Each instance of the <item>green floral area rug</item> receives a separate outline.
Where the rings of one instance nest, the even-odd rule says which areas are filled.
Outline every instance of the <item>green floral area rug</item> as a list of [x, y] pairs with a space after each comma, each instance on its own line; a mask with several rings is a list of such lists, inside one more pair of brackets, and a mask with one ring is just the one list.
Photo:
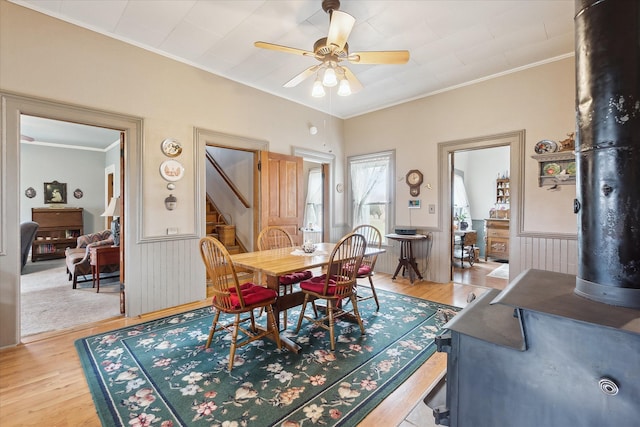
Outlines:
[[162, 427], [185, 426], [277, 426], [292, 427], [306, 425], [355, 426], [435, 352], [434, 338], [447, 320], [460, 309], [379, 289], [380, 311], [376, 312], [373, 300], [358, 304], [367, 334], [361, 335], [357, 323], [346, 320], [336, 322], [336, 351], [330, 352], [329, 332], [305, 321], [298, 335], [293, 334], [300, 310], [289, 310], [289, 328], [283, 333], [302, 346], [302, 352], [295, 354], [269, 340], [259, 340], [237, 350], [233, 371], [227, 371], [230, 335], [224, 331], [216, 333], [210, 349], [205, 346], [213, 316], [211, 308], [204, 308], [80, 339], [75, 344], [101, 421], [104, 426], [155, 426]]

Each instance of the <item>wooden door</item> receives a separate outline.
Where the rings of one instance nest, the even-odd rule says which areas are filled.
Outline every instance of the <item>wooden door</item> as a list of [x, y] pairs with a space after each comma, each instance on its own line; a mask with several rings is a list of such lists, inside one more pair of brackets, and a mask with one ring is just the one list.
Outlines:
[[286, 229], [294, 239], [295, 244], [301, 244], [301, 229], [304, 217], [304, 195], [303, 162], [302, 157], [293, 156], [262, 151], [260, 155], [261, 192], [261, 227], [277, 225]]

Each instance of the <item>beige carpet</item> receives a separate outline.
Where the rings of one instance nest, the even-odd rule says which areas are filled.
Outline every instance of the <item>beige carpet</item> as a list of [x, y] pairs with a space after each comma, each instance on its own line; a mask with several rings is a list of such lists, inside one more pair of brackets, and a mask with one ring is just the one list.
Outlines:
[[101, 280], [100, 293], [96, 293], [90, 281], [78, 284], [78, 288], [74, 290], [68, 278], [63, 258], [58, 260], [40, 261], [33, 263], [29, 260], [22, 273], [21, 280], [21, 336], [27, 336], [44, 332], [55, 331], [110, 318], [120, 316], [119, 299], [119, 286], [117, 279]]

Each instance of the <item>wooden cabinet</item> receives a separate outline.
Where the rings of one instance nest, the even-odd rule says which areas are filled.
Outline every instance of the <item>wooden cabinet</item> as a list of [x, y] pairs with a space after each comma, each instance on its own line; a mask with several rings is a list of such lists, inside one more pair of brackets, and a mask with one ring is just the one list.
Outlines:
[[77, 241], [77, 237], [84, 234], [83, 225], [83, 208], [32, 208], [32, 221], [39, 223], [39, 228], [32, 246], [32, 261], [60, 258], [65, 258], [65, 249], [68, 247], [76, 247]]
[[485, 219], [485, 240], [486, 244], [485, 251], [485, 262], [489, 256], [490, 257], [505, 260], [509, 259], [509, 219]]
[[496, 179], [496, 204], [510, 204], [510, 182], [509, 178]]

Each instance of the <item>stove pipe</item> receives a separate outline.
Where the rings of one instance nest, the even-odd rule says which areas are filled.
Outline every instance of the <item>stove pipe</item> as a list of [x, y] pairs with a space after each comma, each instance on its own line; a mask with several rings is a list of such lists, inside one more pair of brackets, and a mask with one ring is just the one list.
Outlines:
[[578, 272], [575, 291], [577, 295], [602, 303], [630, 308], [640, 308], [640, 2], [613, 0], [576, 0], [576, 82], [577, 130], [576, 149], [578, 176], [575, 210], [578, 214]]

